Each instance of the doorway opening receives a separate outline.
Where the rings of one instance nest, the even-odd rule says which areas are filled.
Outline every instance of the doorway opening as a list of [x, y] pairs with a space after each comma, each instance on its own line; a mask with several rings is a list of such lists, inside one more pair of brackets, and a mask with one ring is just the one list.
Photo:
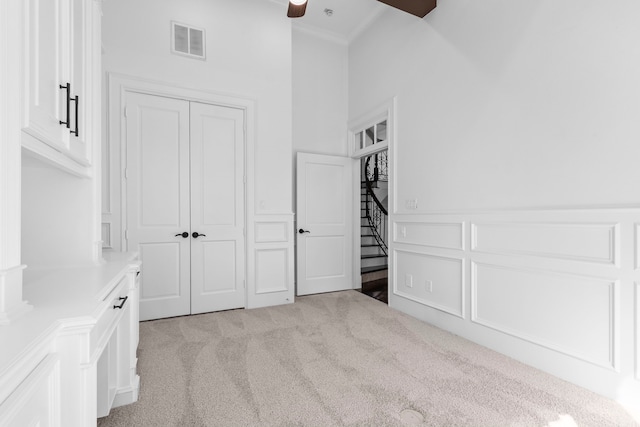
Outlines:
[[388, 304], [388, 206], [389, 194], [388, 151], [384, 150], [361, 158], [360, 225], [360, 249], [361, 257], [360, 261], [362, 290], [363, 293]]
[[360, 256], [353, 261], [360, 270], [360, 280], [358, 284], [362, 293], [389, 304], [389, 286], [393, 287], [393, 275], [389, 276], [389, 254], [393, 251], [389, 249], [391, 243], [390, 232], [390, 210], [394, 205], [394, 188], [392, 155], [395, 136], [395, 121], [396, 99], [395, 97], [349, 123], [352, 157], [360, 162], [360, 171], [355, 168], [353, 176], [353, 189], [360, 189], [358, 199], [354, 199], [354, 220], [357, 225], [359, 217], [359, 232], [354, 232], [354, 249]]

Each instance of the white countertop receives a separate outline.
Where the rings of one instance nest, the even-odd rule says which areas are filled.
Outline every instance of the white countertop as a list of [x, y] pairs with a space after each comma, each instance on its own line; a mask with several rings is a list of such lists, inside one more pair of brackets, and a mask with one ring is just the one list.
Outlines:
[[8, 325], [0, 326], [0, 382], [14, 364], [26, 355], [42, 341], [47, 339], [60, 325], [60, 321], [66, 319], [75, 319], [95, 324], [97, 308], [127, 270], [137, 263], [137, 253], [124, 253], [104, 253], [105, 262], [100, 264], [56, 269], [26, 269], [23, 278], [23, 299], [33, 306], [32, 310]]

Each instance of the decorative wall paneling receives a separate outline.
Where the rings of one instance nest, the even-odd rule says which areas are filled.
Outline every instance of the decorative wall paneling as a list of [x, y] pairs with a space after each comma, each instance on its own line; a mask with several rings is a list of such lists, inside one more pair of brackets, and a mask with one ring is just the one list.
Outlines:
[[635, 285], [635, 317], [634, 321], [635, 343], [635, 376], [637, 380], [640, 380], [640, 283], [636, 282]]
[[294, 248], [293, 244], [294, 234], [293, 214], [284, 214], [282, 215], [257, 215], [255, 220], [253, 234], [253, 245], [248, 245], [253, 248], [248, 258], [249, 264], [256, 267], [248, 270], [249, 290], [249, 301], [248, 308], [254, 308], [275, 305], [293, 303], [294, 299]]
[[612, 369], [616, 368], [613, 358], [614, 350], [614, 316], [618, 309], [615, 298], [618, 282], [553, 272], [539, 271], [472, 262], [471, 292], [472, 308], [471, 321], [543, 346]]
[[111, 223], [107, 222], [102, 222], [101, 226], [102, 246], [105, 249], [112, 249], [112, 240], [111, 227]]
[[[405, 214], [394, 213], [391, 217], [393, 232], [390, 268], [392, 276], [390, 305], [419, 318], [597, 392], [623, 401], [631, 396], [640, 396], [640, 263], [639, 225], [640, 209], [577, 209], [573, 210], [547, 210]], [[617, 392], [624, 382], [626, 398]], [[630, 386], [628, 378], [635, 378]]]
[[409, 222], [398, 222], [394, 224], [394, 240], [400, 243], [412, 244], [444, 249], [464, 250], [464, 223], [431, 223]]
[[[442, 256], [438, 256], [427, 253], [405, 250], [393, 250], [393, 262], [395, 266], [394, 289], [395, 294], [419, 303], [462, 318], [465, 318], [464, 303], [464, 280], [465, 274], [464, 259]], [[398, 272], [411, 272], [400, 276]]]
[[636, 223], [635, 226], [635, 238], [634, 242], [635, 258], [635, 268], [636, 270], [640, 270], [640, 224]]
[[514, 224], [506, 223], [473, 223], [471, 227], [471, 247], [473, 251], [480, 252], [510, 255], [527, 255], [615, 265], [619, 265], [619, 251], [617, 247], [619, 239], [619, 224], [533, 223]]

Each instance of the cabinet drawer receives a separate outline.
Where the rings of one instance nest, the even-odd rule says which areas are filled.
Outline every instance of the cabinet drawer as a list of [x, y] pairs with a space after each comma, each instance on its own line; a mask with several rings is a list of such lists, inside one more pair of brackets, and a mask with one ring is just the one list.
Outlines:
[[127, 276], [123, 276], [109, 294], [102, 301], [96, 325], [91, 334], [91, 348], [101, 351], [108, 341], [110, 336], [117, 325], [123, 313], [127, 309], [129, 302], [129, 289]]

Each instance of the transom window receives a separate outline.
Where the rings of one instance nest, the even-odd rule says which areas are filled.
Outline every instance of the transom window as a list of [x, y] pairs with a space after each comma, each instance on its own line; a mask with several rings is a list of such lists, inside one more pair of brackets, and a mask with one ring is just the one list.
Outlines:
[[377, 144], [383, 144], [387, 142], [387, 119], [381, 121], [354, 134], [354, 151], [363, 150]]

